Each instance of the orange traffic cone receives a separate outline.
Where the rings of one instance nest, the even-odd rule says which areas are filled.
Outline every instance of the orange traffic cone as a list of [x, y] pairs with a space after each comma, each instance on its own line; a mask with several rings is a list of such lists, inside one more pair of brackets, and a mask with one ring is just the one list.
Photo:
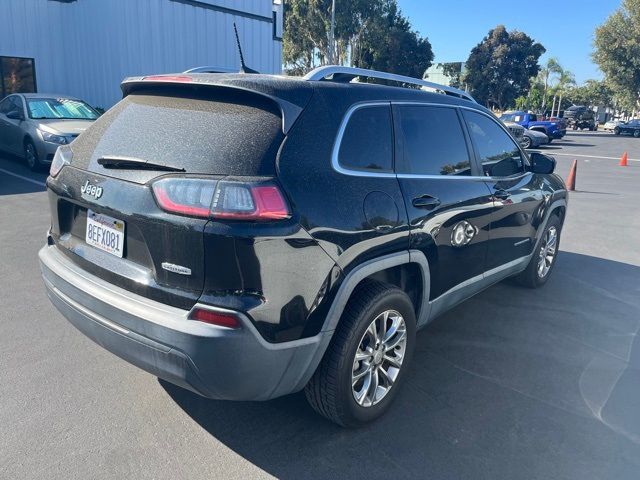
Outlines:
[[619, 163], [619, 166], [628, 166], [628, 157], [627, 152], [624, 152]]
[[577, 160], [574, 159], [568, 176], [567, 179], [566, 183], [568, 190], [573, 191], [575, 191], [575, 184], [577, 168]]

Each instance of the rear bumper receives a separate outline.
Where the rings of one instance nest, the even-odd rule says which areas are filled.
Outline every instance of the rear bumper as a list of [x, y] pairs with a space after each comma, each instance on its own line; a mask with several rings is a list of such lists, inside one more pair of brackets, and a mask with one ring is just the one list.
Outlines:
[[131, 293], [90, 274], [76, 266], [54, 246], [44, 246], [39, 253], [41, 268], [48, 295], [54, 305], [80, 331], [103, 347], [129, 362], [165, 380], [210, 398], [234, 400], [267, 400], [302, 389], [314, 372], [331, 337], [331, 332], [323, 332], [314, 337], [276, 344], [272, 344], [263, 339], [248, 318], [237, 311], [243, 327], [235, 330], [188, 320], [189, 311], [176, 308]]
[[566, 134], [566, 130], [562, 130], [558, 129], [559, 130], [556, 130], [551, 133], [551, 137], [555, 139], [559, 139], [563, 138]]

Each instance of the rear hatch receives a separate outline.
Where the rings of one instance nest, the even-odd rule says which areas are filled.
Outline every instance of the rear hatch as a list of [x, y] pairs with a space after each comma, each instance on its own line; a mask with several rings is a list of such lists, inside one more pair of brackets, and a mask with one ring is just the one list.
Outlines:
[[[209, 219], [167, 212], [159, 207], [152, 185], [162, 178], [180, 176], [215, 181], [229, 176], [274, 177], [277, 151], [284, 138], [280, 111], [274, 102], [259, 95], [227, 88], [194, 88], [157, 85], [135, 91], [102, 116], [70, 146], [71, 160], [55, 178], [49, 179], [52, 220], [52, 239], [71, 260], [93, 274], [123, 288], [176, 307], [191, 308], [203, 291], [205, 262], [216, 263], [215, 252], [206, 259], [203, 232]], [[179, 194], [197, 208], [207, 209], [210, 197], [188, 185]], [[233, 290], [237, 286], [230, 283], [224, 289]]]

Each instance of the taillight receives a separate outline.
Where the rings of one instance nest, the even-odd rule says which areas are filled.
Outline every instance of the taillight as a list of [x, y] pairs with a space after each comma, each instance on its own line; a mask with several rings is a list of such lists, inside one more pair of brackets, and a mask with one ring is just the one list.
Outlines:
[[59, 146], [56, 151], [50, 167], [50, 177], [56, 177], [62, 168], [66, 165], [70, 164], [72, 158], [72, 154], [71, 150], [69, 146]]
[[190, 216], [219, 219], [264, 221], [285, 219], [291, 216], [289, 209], [282, 193], [277, 185], [271, 182], [220, 181], [207, 179], [175, 176], [176, 177], [165, 177], [153, 183], [152, 187], [158, 204], [163, 210], [173, 213]]
[[212, 206], [212, 214], [214, 218], [245, 220], [276, 220], [288, 218], [290, 214], [286, 202], [278, 187], [272, 184], [257, 184], [220, 181], [215, 193]]
[[195, 307], [191, 312], [189, 316], [189, 319], [198, 321], [218, 326], [235, 329], [239, 328], [241, 325], [237, 316], [233, 314], [219, 311], [204, 309]]

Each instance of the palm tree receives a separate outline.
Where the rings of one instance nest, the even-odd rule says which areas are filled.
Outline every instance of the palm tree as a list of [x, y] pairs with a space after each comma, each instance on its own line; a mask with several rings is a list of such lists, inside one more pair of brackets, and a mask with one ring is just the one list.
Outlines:
[[[559, 116], [560, 111], [562, 103], [563, 95], [565, 95], [571, 86], [575, 86], [576, 84], [575, 77], [573, 73], [568, 70], [561, 69], [561, 71], [559, 74], [558, 82], [555, 87], [554, 102], [555, 105], [555, 98], [559, 93], [559, 99], [556, 116]], [[553, 107], [550, 115], [553, 116]]]
[[550, 80], [553, 75], [558, 75], [562, 72], [562, 68], [557, 59], [552, 57], [547, 60], [546, 64], [540, 71], [541, 82], [542, 82], [544, 86], [542, 105], [542, 112], [544, 113], [549, 85]]

